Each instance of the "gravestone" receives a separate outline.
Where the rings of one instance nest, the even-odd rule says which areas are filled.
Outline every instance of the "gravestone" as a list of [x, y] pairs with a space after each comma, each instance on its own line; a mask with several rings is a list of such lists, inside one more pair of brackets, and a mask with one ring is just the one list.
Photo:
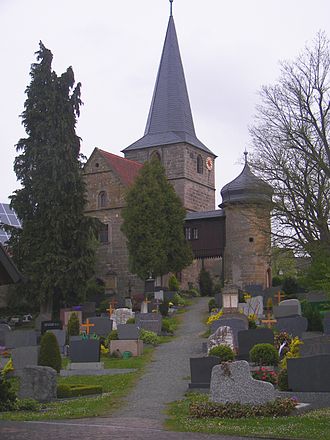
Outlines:
[[122, 353], [129, 352], [130, 352], [133, 357], [139, 356], [143, 354], [143, 341], [138, 339], [133, 339], [135, 340], [130, 339], [132, 340], [111, 340], [110, 343], [109, 349], [111, 354], [119, 355], [120, 356], [124, 354]]
[[329, 335], [330, 335], [330, 312], [326, 312], [324, 315], [323, 324], [324, 334]]
[[240, 331], [238, 333], [238, 354], [237, 358], [240, 360], [244, 360], [249, 361], [249, 353], [253, 346], [257, 344], [263, 343], [274, 344], [274, 334], [272, 329], [266, 328], [259, 328], [257, 329], [251, 329]]
[[297, 299], [287, 299], [289, 300], [284, 300], [280, 302], [278, 306], [273, 306], [273, 313], [275, 318], [281, 318], [295, 316], [301, 316], [302, 314], [300, 301]]
[[118, 339], [121, 340], [134, 340], [139, 339], [139, 330], [136, 324], [120, 324], [117, 326], [118, 334]]
[[0, 324], [0, 346], [5, 346], [6, 339], [6, 335], [7, 333], [12, 331], [10, 326], [6, 324]]
[[143, 314], [141, 313], [136, 315], [136, 323], [139, 328], [157, 333], [159, 335], [161, 334], [162, 322], [162, 316], [158, 313], [145, 313]]
[[147, 314], [149, 309], [148, 304], [148, 302], [144, 301], [141, 304], [141, 309], [140, 313], [143, 314]]
[[121, 308], [114, 310], [114, 311], [111, 317], [116, 325], [116, 326], [120, 324], [126, 324], [127, 320], [131, 318], [134, 318], [135, 314], [131, 309], [127, 308]]
[[250, 368], [248, 362], [243, 360], [233, 362], [224, 364], [216, 365], [212, 370], [210, 388], [211, 395], [210, 400], [214, 402], [224, 403], [229, 402], [231, 403], [236, 402], [243, 404], [263, 404], [276, 399], [274, 386], [270, 383], [253, 379], [250, 372]]
[[285, 331], [293, 336], [297, 336], [301, 339], [303, 332], [307, 331], [308, 322], [306, 318], [301, 316], [294, 316], [290, 317], [278, 318], [275, 327], [278, 331]]
[[285, 307], [292, 307], [290, 306], [296, 307], [296, 312], [293, 314], [301, 316], [302, 314], [301, 304], [299, 300], [297, 299], [287, 299], [285, 300], [280, 301], [279, 306], [280, 308]]
[[321, 355], [312, 356], [301, 358], [295, 358], [287, 359], [288, 379], [289, 389], [295, 392], [330, 392], [330, 377], [329, 373], [330, 369], [330, 354], [323, 354]]
[[30, 366], [34, 366], [38, 365], [39, 346], [21, 346], [11, 350], [12, 360], [13, 360], [14, 372], [16, 374], [25, 367]]
[[62, 330], [63, 327], [62, 322], [63, 321], [43, 321], [41, 324], [41, 332], [42, 336], [47, 330]]
[[128, 309], [132, 310], [132, 305], [133, 307], [132, 300], [130, 297], [126, 297], [125, 300], [124, 308], [128, 308]]
[[330, 336], [324, 335], [320, 336], [319, 336], [306, 339], [303, 339], [303, 343], [299, 348], [301, 358], [302, 357], [312, 356], [324, 354], [329, 354], [330, 356]]
[[189, 383], [189, 388], [209, 388], [210, 386], [211, 376], [212, 370], [215, 365], [219, 365], [219, 357], [213, 356], [208, 356], [206, 357], [194, 358], [190, 358], [190, 363], [191, 383]]
[[52, 318], [52, 317], [51, 313], [40, 313], [36, 318], [34, 324], [36, 330], [41, 331], [41, 328], [42, 322], [46, 321], [50, 321]]
[[211, 323], [211, 334], [215, 333], [216, 330], [221, 326], [227, 326], [231, 327], [233, 333], [234, 345], [235, 349], [238, 345], [237, 335], [239, 331], [248, 329], [248, 321], [247, 317], [243, 314], [242, 313], [240, 317], [238, 314], [234, 317], [229, 317], [228, 315], [224, 315], [217, 320]]
[[164, 291], [163, 297], [164, 295], [164, 301], [169, 302], [173, 301], [174, 298], [177, 293], [178, 292], [172, 291]]
[[22, 399], [32, 399], [36, 400], [40, 402], [48, 402], [56, 399], [57, 389], [57, 374], [55, 370], [49, 367], [45, 366], [30, 366], [25, 368], [24, 368], [20, 374], [20, 386], [18, 394], [18, 397]]
[[245, 315], [247, 316], [251, 315], [255, 315], [258, 317], [262, 317], [263, 315], [263, 311], [264, 307], [263, 302], [263, 297], [261, 296], [257, 296], [247, 299], [245, 303], [239, 303], [239, 310], [242, 310]]
[[30, 346], [36, 346], [37, 344], [37, 332], [34, 330], [17, 330], [15, 331], [7, 332], [5, 335], [5, 346], [8, 348], [14, 348]]
[[69, 358], [72, 363], [82, 363], [91, 362], [96, 363], [100, 361], [100, 341], [97, 339], [83, 339], [80, 337], [70, 337], [69, 354]]
[[90, 319], [89, 317], [89, 322], [94, 325], [94, 326], [90, 328], [90, 334], [97, 334], [98, 336], [107, 337], [110, 332], [112, 331], [113, 325], [113, 321], [108, 317], [91, 317]]
[[164, 301], [164, 291], [162, 290], [158, 291], [157, 290], [154, 294], [154, 296], [155, 300]]
[[234, 345], [233, 332], [230, 326], [220, 326], [216, 331], [216, 332], [209, 336], [207, 343], [207, 354], [214, 347], [221, 345], [227, 345], [231, 348], [234, 349]]
[[66, 340], [66, 331], [61, 329], [52, 329], [54, 330], [49, 330], [55, 335], [61, 354], [64, 354], [65, 352]]

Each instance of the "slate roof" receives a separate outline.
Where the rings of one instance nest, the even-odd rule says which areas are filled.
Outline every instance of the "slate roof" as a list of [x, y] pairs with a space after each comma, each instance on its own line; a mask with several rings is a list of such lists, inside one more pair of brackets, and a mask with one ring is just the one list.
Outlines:
[[219, 209], [217, 210], [208, 211], [196, 212], [188, 212], [186, 215], [185, 220], [187, 221], [192, 220], [214, 218], [221, 217], [225, 217], [225, 212], [223, 209]]
[[131, 185], [134, 181], [143, 165], [139, 163], [116, 155], [97, 148], [99, 152], [106, 160], [117, 174], [125, 185]]
[[144, 135], [144, 136], [123, 150], [123, 152], [136, 149], [176, 143], [185, 142], [197, 147], [215, 156], [196, 136], [188, 94], [173, 17], [174, 16], [170, 16], [158, 72], [155, 86]]
[[237, 203], [252, 202], [271, 202], [273, 191], [272, 187], [267, 183], [253, 174], [247, 161], [246, 160], [245, 166], [239, 176], [229, 183], [224, 186], [221, 191], [222, 201], [221, 207], [228, 203], [232, 203], [239, 202]]

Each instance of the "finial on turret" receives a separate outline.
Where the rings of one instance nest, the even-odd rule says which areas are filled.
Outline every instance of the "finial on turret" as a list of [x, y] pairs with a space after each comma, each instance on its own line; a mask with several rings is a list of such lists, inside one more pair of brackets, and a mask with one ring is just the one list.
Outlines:
[[245, 157], [245, 164], [247, 164], [247, 159], [248, 153], [246, 149], [245, 149], [244, 153]]
[[172, 16], [172, 8], [173, 0], [169, 0], [170, 2], [170, 16]]

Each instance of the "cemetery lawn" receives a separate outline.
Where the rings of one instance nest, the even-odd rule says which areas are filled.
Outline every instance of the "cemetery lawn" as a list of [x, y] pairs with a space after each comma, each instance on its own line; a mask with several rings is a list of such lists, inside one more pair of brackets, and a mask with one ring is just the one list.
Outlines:
[[174, 402], [169, 405], [168, 413], [169, 417], [166, 421], [166, 428], [173, 431], [186, 432], [197, 432], [222, 435], [250, 436], [254, 436], [262, 438], [282, 438], [324, 440], [330, 440], [330, 408], [326, 408], [312, 411], [298, 416], [294, 416], [273, 418], [268, 417], [233, 419], [207, 418], [202, 419], [192, 418], [189, 415], [189, 406], [192, 401], [203, 401], [209, 397], [205, 394], [188, 393], [185, 399], [180, 401]]
[[[137, 372], [105, 376], [80, 376], [58, 377], [58, 384], [73, 384], [100, 385], [103, 389], [103, 395], [70, 399], [62, 399], [58, 401], [39, 405], [38, 411], [0, 412], [0, 420], [13, 420], [17, 421], [40, 420], [46, 420], [108, 416], [115, 410], [119, 408], [124, 397], [128, 394], [142, 374], [145, 366], [151, 361], [154, 349], [153, 347], [146, 347], [142, 356], [134, 358], [124, 359], [119, 359], [103, 357], [101, 360], [105, 362], [105, 368], [136, 368]], [[13, 378], [13, 386], [17, 389], [18, 385], [17, 378]]]

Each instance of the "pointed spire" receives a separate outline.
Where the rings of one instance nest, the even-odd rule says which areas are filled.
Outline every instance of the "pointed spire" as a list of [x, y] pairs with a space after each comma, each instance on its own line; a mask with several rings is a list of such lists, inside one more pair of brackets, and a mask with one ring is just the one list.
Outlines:
[[172, 11], [172, 1], [170, 0], [171, 10], [164, 44], [152, 100], [146, 125], [144, 136], [140, 139], [125, 149], [124, 152], [129, 150], [176, 143], [185, 142], [195, 146], [209, 153], [213, 154], [196, 136], [184, 73]]
[[245, 164], [249, 163], [248, 162], [247, 159], [248, 153], [246, 149], [246, 147], [244, 152], [245, 160]]
[[173, 0], [169, 0], [170, 2], [170, 16], [174, 15], [173, 14], [172, 11], [173, 13], [172, 8]]

